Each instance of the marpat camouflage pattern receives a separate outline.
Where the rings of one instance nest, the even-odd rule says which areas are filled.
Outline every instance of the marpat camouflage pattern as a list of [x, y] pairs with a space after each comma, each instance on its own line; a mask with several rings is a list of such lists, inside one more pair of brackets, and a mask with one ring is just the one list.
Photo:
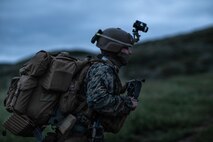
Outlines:
[[120, 80], [114, 67], [113, 66], [106, 63], [96, 63], [89, 68], [87, 75], [84, 81], [85, 81], [85, 94], [87, 98], [87, 102], [89, 107], [94, 110], [98, 113], [102, 115], [113, 116], [120, 116], [126, 114], [127, 114], [131, 111], [132, 107], [132, 103], [129, 97], [125, 96], [120, 96], [120, 90], [122, 86]]

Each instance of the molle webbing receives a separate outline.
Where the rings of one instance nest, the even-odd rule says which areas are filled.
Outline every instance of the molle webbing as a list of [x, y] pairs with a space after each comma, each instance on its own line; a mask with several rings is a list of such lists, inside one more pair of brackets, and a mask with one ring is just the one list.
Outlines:
[[32, 121], [26, 116], [22, 116], [15, 113], [13, 113], [3, 124], [3, 126], [7, 129], [12, 133], [19, 136], [29, 137], [33, 136], [34, 125]]

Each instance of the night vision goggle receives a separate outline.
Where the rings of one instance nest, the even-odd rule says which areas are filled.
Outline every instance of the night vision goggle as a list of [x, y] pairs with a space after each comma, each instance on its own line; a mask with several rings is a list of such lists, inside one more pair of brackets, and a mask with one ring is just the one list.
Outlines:
[[[147, 24], [140, 21], [136, 20], [134, 24], [133, 23], [133, 27], [134, 29], [132, 30], [133, 34], [134, 43], [138, 42], [140, 39], [139, 31], [145, 32], [149, 31], [148, 30]], [[127, 43], [123, 42], [119, 40], [113, 38], [105, 35], [103, 35], [103, 32], [100, 28], [97, 33], [96, 31], [96, 34], [92, 37], [91, 42], [92, 43], [94, 44], [97, 40], [98, 41], [99, 38], [102, 37], [108, 39], [117, 43], [128, 47], [132, 47], [134, 45]]]

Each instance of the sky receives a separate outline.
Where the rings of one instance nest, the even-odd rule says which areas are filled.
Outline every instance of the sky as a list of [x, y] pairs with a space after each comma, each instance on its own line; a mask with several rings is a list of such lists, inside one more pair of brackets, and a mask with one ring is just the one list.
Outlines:
[[112, 27], [118, 27], [132, 34], [132, 26], [136, 19], [147, 23], [149, 29], [148, 33], [141, 33], [141, 42], [172, 36], [184, 33], [188, 33], [199, 29], [203, 29], [210, 26], [213, 26], [213, 0], [130, 0], [92, 0], [88, 1], [84, 0], [0, 0], [0, 62], [9, 62], [14, 63], [35, 53], [40, 50], [47, 50], [47, 51], [64, 49], [83, 50], [93, 52], [97, 52], [100, 50], [90, 42], [93, 35], [100, 29], [104, 30], [104, 29]]

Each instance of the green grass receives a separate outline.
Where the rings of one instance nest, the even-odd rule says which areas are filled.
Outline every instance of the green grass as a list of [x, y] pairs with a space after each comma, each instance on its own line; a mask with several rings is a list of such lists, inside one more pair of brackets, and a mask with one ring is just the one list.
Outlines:
[[[106, 138], [106, 142], [176, 142], [187, 140], [185, 141], [190, 142], [209, 142], [212, 140], [213, 128], [212, 122], [213, 118], [213, 86], [212, 88], [213, 80], [213, 76], [212, 72], [207, 74], [203, 74], [190, 76], [182, 76], [174, 77], [169, 79], [153, 80], [147, 80], [142, 89], [138, 108], [133, 112], [129, 116], [121, 131], [117, 135], [111, 134], [107, 134]], [[8, 132], [8, 135], [5, 137], [0, 136], [0, 141], [3, 142], [15, 141], [18, 142], [25, 142], [36, 141], [32, 138], [28, 139], [14, 136]], [[9, 114], [4, 110], [2, 101], [4, 97], [6, 90], [1, 89], [0, 93], [0, 97], [1, 101], [0, 108], [1, 115], [0, 116], [0, 122], [2, 123]], [[0, 126], [0, 131], [2, 131], [2, 126]]]
[[[117, 135], [109, 134], [107, 136], [107, 141], [113, 141], [150, 142], [173, 142], [190, 137], [194, 137], [196, 136], [201, 138], [204, 136], [208, 138], [208, 136], [211, 137], [210, 132], [212, 132], [212, 128], [206, 124], [210, 124], [213, 117], [213, 86], [212, 88], [213, 80], [213, 74], [200, 74], [202, 75], [190, 76], [181, 76], [169, 79], [163, 80], [149, 80], [144, 84], [140, 99], [140, 103], [139, 106], [135, 112], [131, 113], [125, 124], [123, 128]], [[194, 129], [203, 126], [207, 127], [206, 129], [195, 132]]]

